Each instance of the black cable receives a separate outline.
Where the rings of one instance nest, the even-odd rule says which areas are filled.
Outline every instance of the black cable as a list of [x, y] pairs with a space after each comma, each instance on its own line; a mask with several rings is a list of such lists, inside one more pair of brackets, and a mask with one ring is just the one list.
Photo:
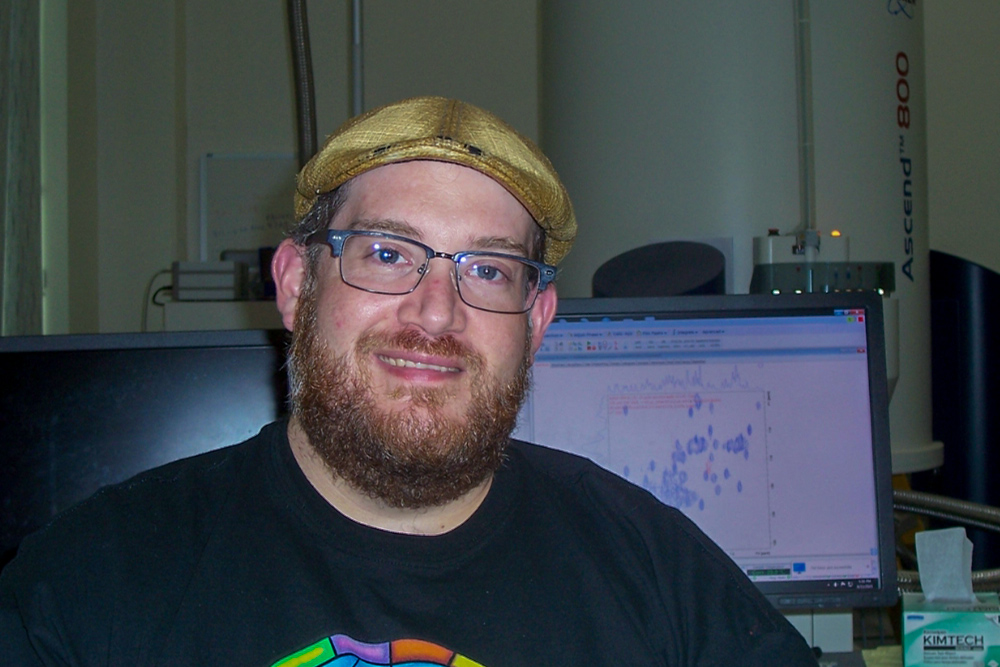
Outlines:
[[[141, 331], [146, 332], [148, 328], [148, 305], [151, 299], [151, 294], [153, 285], [157, 278], [162, 275], [171, 274], [170, 268], [156, 272], [151, 278], [147, 284], [144, 297], [141, 316]], [[159, 303], [156, 305], [164, 305]]]
[[166, 304], [166, 302], [161, 302], [157, 300], [157, 296], [163, 292], [168, 291], [173, 289], [173, 285], [167, 285], [157, 289], [153, 294], [150, 300], [150, 302], [157, 306], [164, 307]]

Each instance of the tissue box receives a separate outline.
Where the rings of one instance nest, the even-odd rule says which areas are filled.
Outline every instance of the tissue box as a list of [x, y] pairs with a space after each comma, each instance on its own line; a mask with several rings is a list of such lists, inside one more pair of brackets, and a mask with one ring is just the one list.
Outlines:
[[902, 601], [903, 617], [903, 654], [905, 667], [943, 666], [1000, 667], [1000, 600], [997, 593], [979, 593], [976, 602], [927, 601], [922, 593], [904, 593]]

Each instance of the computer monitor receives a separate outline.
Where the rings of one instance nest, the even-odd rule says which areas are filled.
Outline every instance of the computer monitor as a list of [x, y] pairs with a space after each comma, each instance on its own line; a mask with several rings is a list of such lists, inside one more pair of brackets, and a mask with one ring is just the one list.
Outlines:
[[0, 337], [0, 567], [10, 558], [23, 537], [48, 522], [55, 515], [101, 488], [158, 465], [241, 441], [257, 433], [260, 427], [284, 413], [287, 393], [284, 369], [285, 334], [277, 331], [214, 331], [208, 332]]
[[884, 339], [880, 295], [858, 292], [849, 294], [714, 296], [627, 299], [564, 299], [535, 359], [532, 393], [521, 411], [516, 437], [580, 454], [645, 489], [691, 518], [724, 550], [780, 610], [890, 606], [897, 597]]

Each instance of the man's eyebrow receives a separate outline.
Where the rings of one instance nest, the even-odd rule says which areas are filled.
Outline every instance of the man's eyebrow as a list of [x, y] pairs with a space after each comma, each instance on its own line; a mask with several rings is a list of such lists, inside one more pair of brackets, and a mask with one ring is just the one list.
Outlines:
[[483, 237], [475, 240], [473, 249], [478, 250], [482, 250], [499, 251], [528, 257], [529, 253], [527, 246], [508, 237]]
[[419, 231], [411, 225], [403, 221], [391, 219], [358, 219], [351, 222], [347, 225], [346, 229], [350, 231], [358, 230], [379, 232], [395, 234], [422, 241], [422, 237]]

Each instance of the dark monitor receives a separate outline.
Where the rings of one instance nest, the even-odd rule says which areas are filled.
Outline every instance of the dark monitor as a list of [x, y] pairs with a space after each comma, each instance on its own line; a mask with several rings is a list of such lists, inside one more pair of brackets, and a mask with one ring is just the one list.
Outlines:
[[284, 332], [248, 331], [42, 336], [0, 338], [0, 566], [9, 559], [22, 537], [47, 523], [51, 517], [108, 484], [115, 483], [160, 464], [242, 441], [284, 412], [286, 389], [283, 365], [285, 342]]
[[895, 544], [892, 511], [888, 408], [881, 298], [872, 292], [822, 295], [703, 296], [636, 299], [564, 299], [535, 359], [532, 393], [521, 413], [516, 437], [581, 454], [681, 510], [721, 546], [777, 607], [785, 609], [890, 606], [896, 598]]

